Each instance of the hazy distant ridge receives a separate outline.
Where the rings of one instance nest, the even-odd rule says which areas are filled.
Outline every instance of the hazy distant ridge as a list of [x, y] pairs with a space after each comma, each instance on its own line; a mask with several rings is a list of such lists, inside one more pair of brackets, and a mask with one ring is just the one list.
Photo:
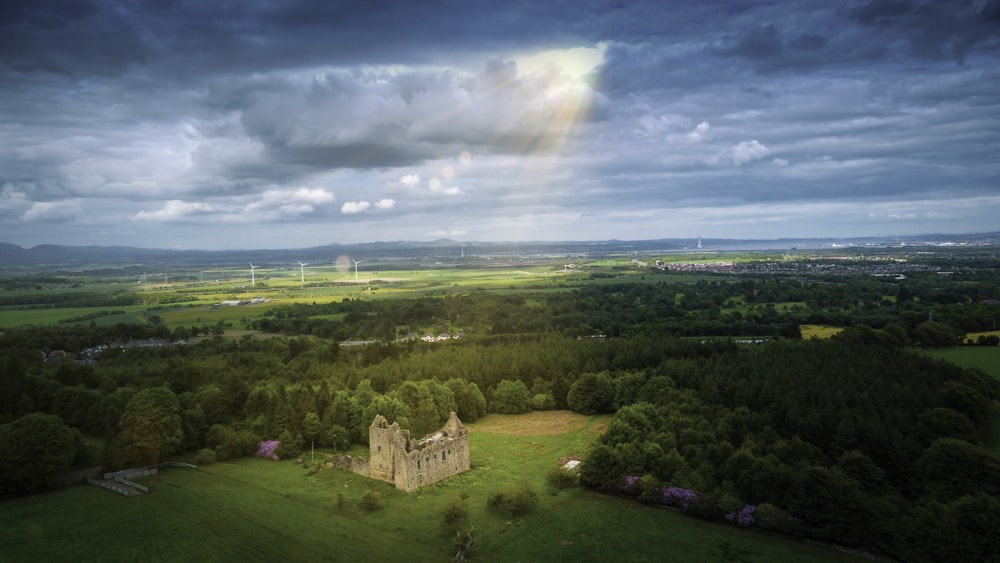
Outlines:
[[[513, 255], [566, 255], [596, 253], [697, 251], [698, 238], [681, 239], [578, 241], [502, 241], [498, 242], [439, 240], [424, 242], [412, 241], [374, 242], [350, 244], [336, 244], [296, 249], [227, 250], [218, 251], [153, 249], [119, 246], [40, 245], [27, 249], [14, 244], [0, 242], [0, 265], [75, 264], [124, 264], [154, 261], [178, 261], [206, 263], [231, 263], [247, 261], [294, 263], [298, 260], [331, 261], [343, 256], [359, 259], [423, 258], [434, 257], [447, 258]], [[753, 239], [701, 239], [702, 251], [725, 250], [750, 250], [860, 246], [904, 244], [912, 245], [959, 244], [985, 244], [1000, 243], [1000, 231], [988, 233], [962, 234], [932, 234], [889, 237]]]

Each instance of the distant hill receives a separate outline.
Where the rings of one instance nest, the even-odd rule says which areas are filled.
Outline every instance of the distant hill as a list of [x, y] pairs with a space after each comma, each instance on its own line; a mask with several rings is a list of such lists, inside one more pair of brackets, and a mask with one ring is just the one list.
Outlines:
[[752, 239], [703, 239], [693, 238], [681, 239], [577, 241], [457, 241], [446, 239], [425, 242], [411, 241], [383, 241], [353, 244], [331, 244], [301, 249], [216, 251], [151, 249], [121, 246], [95, 246], [41, 245], [26, 249], [17, 245], [0, 242], [0, 266], [81, 267], [91, 265], [122, 266], [149, 263], [177, 263], [211, 265], [235, 264], [245, 262], [293, 264], [297, 261], [309, 261], [315, 264], [332, 262], [344, 257], [367, 261], [375, 260], [491, 257], [512, 256], [577, 256], [637, 252], [674, 252], [691, 251], [811, 249], [846, 247], [1000, 244], [1000, 232], [958, 235], [934, 234], [893, 237], [813, 238], [756, 240]]

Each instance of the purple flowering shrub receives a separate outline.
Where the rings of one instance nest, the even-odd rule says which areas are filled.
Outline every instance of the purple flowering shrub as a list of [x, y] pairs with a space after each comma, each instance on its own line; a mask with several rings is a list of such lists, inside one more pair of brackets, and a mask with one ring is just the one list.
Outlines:
[[690, 505], [698, 500], [698, 496], [693, 490], [685, 489], [678, 487], [664, 487], [662, 493], [662, 503], [674, 506], [680, 506], [684, 511], [688, 509]]
[[753, 515], [758, 508], [754, 505], [746, 505], [740, 510], [727, 513], [725, 517], [728, 521], [733, 522], [743, 527], [747, 527], [752, 525], [756, 522]]
[[625, 476], [623, 486], [623, 491], [628, 494], [637, 496], [640, 501], [655, 504], [663, 502], [662, 497], [663, 484], [651, 474], [647, 474], [640, 477], [631, 475]]
[[[680, 508], [698, 516], [712, 518], [717, 518], [719, 514], [718, 510], [722, 505], [739, 506], [734, 498], [727, 503], [709, 495], [701, 496], [693, 490], [674, 486], [665, 487], [652, 476], [647, 474], [641, 477], [633, 475], [626, 475], [621, 482], [623, 492], [639, 496], [639, 500], [646, 502], [659, 503]], [[725, 519], [742, 527], [748, 527], [756, 524], [757, 506], [748, 504], [739, 509], [725, 513]]]
[[280, 442], [275, 440], [269, 441], [262, 441], [259, 446], [256, 455], [263, 458], [277, 460], [276, 450], [280, 446]]

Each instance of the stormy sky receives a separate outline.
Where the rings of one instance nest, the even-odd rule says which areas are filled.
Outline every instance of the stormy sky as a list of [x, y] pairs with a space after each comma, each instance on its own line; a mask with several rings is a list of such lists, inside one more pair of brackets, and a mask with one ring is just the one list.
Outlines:
[[195, 1], [6, 0], [0, 4], [0, 240], [28, 247], [43, 243], [195, 249], [288, 248], [338, 243], [449, 238], [464, 241], [823, 237], [994, 231], [1000, 227], [1000, 0], [940, 1], [657, 2], [581, 1], [306, 2], [293, 0]]

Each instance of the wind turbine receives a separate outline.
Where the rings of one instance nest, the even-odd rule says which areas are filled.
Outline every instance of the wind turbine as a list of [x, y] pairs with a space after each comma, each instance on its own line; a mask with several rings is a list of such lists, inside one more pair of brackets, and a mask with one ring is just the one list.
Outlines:
[[248, 262], [250, 266], [251, 269], [252, 285], [255, 285], [255, 276], [254, 271], [256, 267], [251, 263]]
[[351, 259], [354, 263], [355, 267], [355, 273], [356, 281], [358, 281], [358, 264], [361, 262], [359, 261]]
[[304, 266], [309, 264], [307, 263], [303, 263], [300, 261], [298, 261], [299, 266], [300, 264], [301, 283], [304, 284]]

